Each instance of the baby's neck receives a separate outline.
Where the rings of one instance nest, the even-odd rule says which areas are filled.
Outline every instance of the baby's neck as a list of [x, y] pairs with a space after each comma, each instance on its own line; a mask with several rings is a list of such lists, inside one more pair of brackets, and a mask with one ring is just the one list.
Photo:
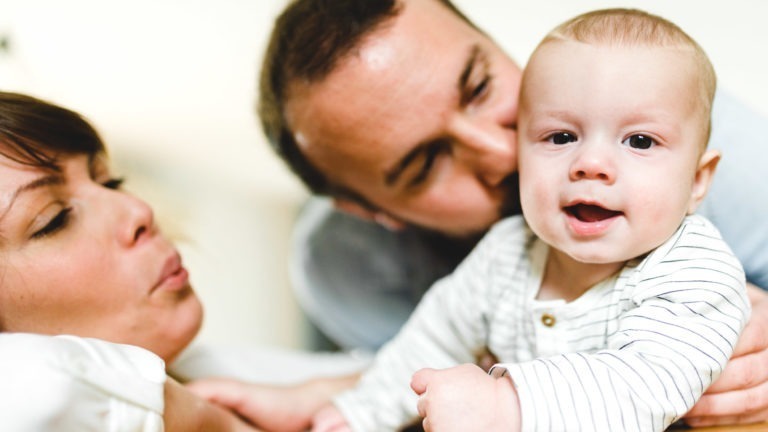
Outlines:
[[616, 273], [624, 266], [625, 262], [621, 262], [602, 264], [590, 264], [577, 261], [566, 254], [554, 248], [550, 248], [547, 258], [540, 288], [537, 296], [537, 300], [544, 300], [563, 299], [568, 302], [575, 300], [596, 284]]

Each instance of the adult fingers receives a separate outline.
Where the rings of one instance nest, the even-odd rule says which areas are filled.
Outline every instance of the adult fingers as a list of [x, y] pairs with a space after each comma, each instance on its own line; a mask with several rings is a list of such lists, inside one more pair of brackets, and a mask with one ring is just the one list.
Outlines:
[[690, 418], [706, 417], [713, 418], [743, 417], [752, 419], [755, 415], [759, 418], [760, 413], [768, 411], [768, 382], [764, 382], [754, 387], [748, 389], [721, 393], [705, 394], [685, 417]]
[[205, 379], [188, 383], [184, 386], [193, 393], [202, 398], [233, 409], [239, 408], [243, 402], [247, 392], [247, 385], [238, 381], [229, 379]]
[[[685, 422], [690, 426], [699, 428], [703, 427], [716, 426], [741, 425], [747, 424], [762, 423], [768, 421], [768, 411], [761, 411], [752, 413], [733, 416], [722, 416], [685, 418]], [[765, 430], [768, 430], [768, 423], [767, 425]]]
[[727, 364], [723, 372], [720, 376], [710, 387], [707, 391], [708, 394], [721, 393], [732, 391], [743, 390], [757, 386], [764, 382], [768, 381], [768, 350], [761, 351], [731, 359]]
[[738, 341], [734, 349], [733, 357], [738, 357], [752, 353], [768, 349], [768, 301], [765, 294], [753, 295], [752, 312], [749, 320], [746, 324]]

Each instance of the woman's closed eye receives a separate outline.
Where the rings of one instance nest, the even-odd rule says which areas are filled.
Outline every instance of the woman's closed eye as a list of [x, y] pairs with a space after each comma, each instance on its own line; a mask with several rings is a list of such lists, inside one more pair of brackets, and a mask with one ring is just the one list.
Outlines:
[[51, 219], [41, 228], [33, 233], [31, 237], [34, 239], [38, 239], [50, 236], [58, 232], [67, 226], [71, 217], [72, 207], [64, 207]]

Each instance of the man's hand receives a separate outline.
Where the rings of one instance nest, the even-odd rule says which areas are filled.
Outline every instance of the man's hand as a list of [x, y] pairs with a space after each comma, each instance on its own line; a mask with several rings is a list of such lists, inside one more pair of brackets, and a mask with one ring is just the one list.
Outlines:
[[768, 420], [768, 293], [752, 285], [748, 285], [748, 293], [752, 306], [751, 316], [742, 333], [731, 358], [719, 379], [711, 386], [700, 400], [685, 417], [686, 423], [696, 427], [718, 425], [740, 424], [762, 422]]
[[358, 375], [351, 375], [342, 377], [317, 379], [293, 386], [277, 386], [252, 384], [230, 379], [210, 379], [198, 380], [188, 384], [187, 388], [201, 397], [231, 410], [255, 425], [266, 430], [293, 432], [303, 431], [309, 428], [313, 417], [321, 408], [328, 404], [332, 397], [337, 393], [352, 386], [357, 381]]
[[519, 402], [512, 381], [507, 377], [497, 379], [486, 374], [479, 366], [466, 364], [442, 370], [422, 369], [414, 374], [411, 383], [411, 388], [420, 396], [417, 406], [418, 413], [423, 419], [422, 423], [426, 432], [435, 431], [445, 432], [484, 431], [519, 431], [521, 426]]

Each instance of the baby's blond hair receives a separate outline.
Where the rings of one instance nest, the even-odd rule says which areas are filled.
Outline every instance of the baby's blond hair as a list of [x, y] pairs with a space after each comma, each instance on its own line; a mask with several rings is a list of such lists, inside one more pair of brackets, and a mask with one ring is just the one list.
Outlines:
[[675, 24], [661, 17], [636, 9], [613, 8], [588, 12], [575, 17], [559, 25], [546, 35], [534, 52], [533, 56], [542, 46], [555, 41], [574, 41], [599, 45], [669, 47], [689, 52], [695, 64], [700, 95], [699, 105], [707, 121], [705, 138], [709, 138], [711, 110], [716, 87], [716, 73], [707, 55], [697, 42]]

